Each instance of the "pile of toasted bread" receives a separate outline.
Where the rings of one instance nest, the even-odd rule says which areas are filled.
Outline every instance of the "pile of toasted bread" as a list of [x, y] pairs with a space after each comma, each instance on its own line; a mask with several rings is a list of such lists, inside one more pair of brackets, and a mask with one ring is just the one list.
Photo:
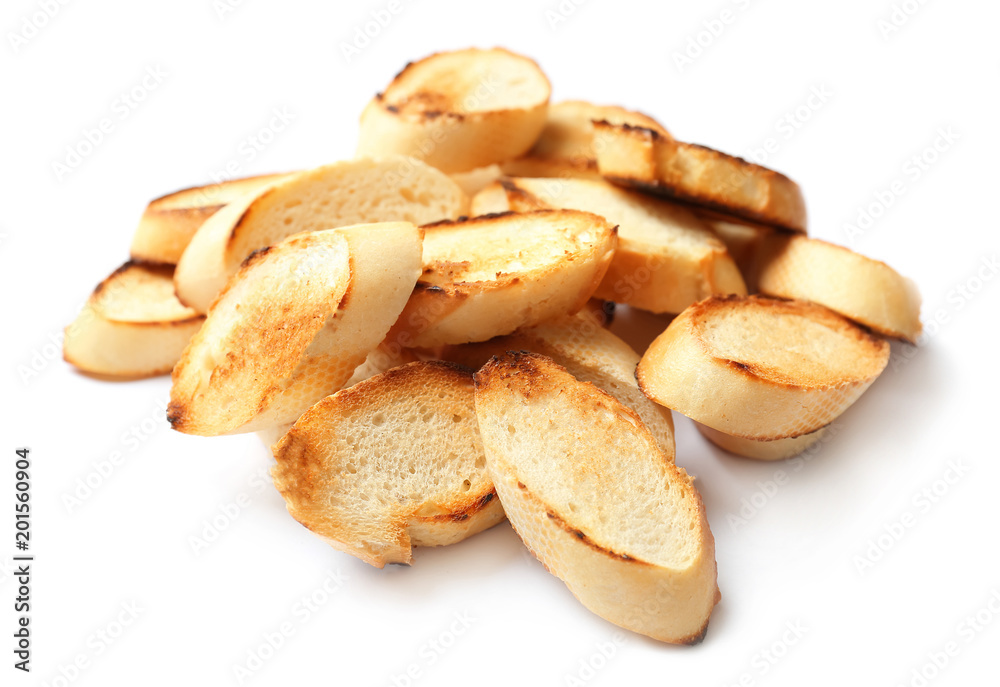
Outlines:
[[[798, 185], [778, 172], [675, 138], [657, 120], [622, 108], [571, 101], [550, 105], [550, 81], [532, 60], [499, 48], [438, 53], [408, 65], [363, 109], [357, 158], [295, 173], [246, 178], [174, 193], [150, 202], [135, 234], [130, 260], [99, 285], [65, 337], [65, 358], [83, 371], [123, 378], [173, 373], [169, 420], [177, 431], [206, 436], [258, 431], [274, 454], [273, 479], [292, 516], [332, 546], [377, 566], [410, 562], [412, 546], [450, 545], [507, 519], [530, 550], [593, 612], [620, 626], [669, 643], [700, 641], [719, 597], [713, 536], [692, 478], [675, 461], [672, 409], [692, 418], [707, 439], [734, 454], [773, 461], [806, 450], [882, 373], [890, 353], [887, 337], [913, 342], [921, 331], [919, 296], [912, 284], [885, 264], [807, 236], [805, 201]], [[616, 304], [675, 317], [647, 350], [637, 352], [606, 328]]]

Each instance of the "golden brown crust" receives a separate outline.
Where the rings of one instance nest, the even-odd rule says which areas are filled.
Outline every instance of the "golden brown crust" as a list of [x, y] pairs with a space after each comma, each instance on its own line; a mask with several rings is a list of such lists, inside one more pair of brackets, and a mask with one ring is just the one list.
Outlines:
[[785, 175], [771, 169], [699, 144], [686, 143], [662, 136], [653, 131], [600, 122], [594, 125], [606, 149], [597, 153], [601, 174], [614, 183], [700, 205], [719, 212], [795, 232], [805, 232], [807, 222], [804, 198], [798, 185]]
[[[573, 378], [567, 371], [542, 355], [509, 350], [494, 358], [476, 374], [476, 405], [489, 469], [511, 524], [533, 554], [591, 611], [622, 627], [668, 643], [692, 643], [702, 638], [713, 607], [719, 601], [713, 538], [704, 514], [704, 507], [689, 475], [663, 458], [655, 442], [634, 413], [603, 391]], [[670, 512], [650, 512], [650, 502], [639, 496], [633, 504], [630, 487], [619, 485], [604, 495], [582, 491], [574, 485], [606, 483], [610, 474], [626, 479], [664, 481]], [[666, 518], [675, 519], [677, 538], [668, 541], [639, 522], [647, 516], [650, 527]], [[629, 523], [648, 533], [647, 538], [632, 541], [624, 534]], [[620, 522], [633, 517], [611, 507], [625, 501], [621, 508], [635, 510], [636, 523]], [[662, 494], [648, 496], [658, 503]]]
[[63, 346], [63, 358], [84, 372], [110, 379], [135, 379], [168, 373], [180, 357], [186, 343], [202, 324], [204, 317], [180, 304], [172, 292], [172, 266], [129, 260], [96, 286], [77, 318], [66, 328]]
[[418, 285], [388, 338], [407, 347], [428, 347], [485, 340], [556, 316], [570, 314], [582, 309], [607, 271], [617, 240], [617, 228], [598, 215], [572, 210], [538, 210], [524, 213], [504, 212], [425, 224], [424, 265]]
[[108, 286], [111, 283], [119, 276], [127, 272], [140, 263], [139, 261], [133, 260], [128, 260], [117, 268], [107, 277], [99, 283], [92, 292], [91, 297], [98, 297]]
[[473, 200], [473, 210], [508, 208], [515, 211], [524, 212], [547, 208], [573, 209], [597, 213], [613, 223], [620, 222], [618, 244], [608, 269], [594, 293], [596, 297], [659, 313], [675, 313], [710, 294], [723, 293], [745, 294], [747, 289], [738, 268], [715, 233], [686, 207], [614, 186], [601, 179], [567, 179], [555, 180], [504, 177], [483, 189]]
[[[279, 309], [271, 307], [263, 308], [252, 326], [242, 328], [240, 332], [241, 357], [228, 353], [212, 368], [211, 379], [216, 383], [224, 381], [228, 377], [246, 374], [251, 358], [254, 366], [269, 370], [274, 381], [260, 389], [255, 399], [254, 414], [258, 413], [283, 391], [281, 380], [287, 378], [298, 365], [302, 354], [325, 323], [325, 315], [315, 309], [313, 304], [288, 301]], [[189, 402], [193, 402], [197, 393], [195, 389], [188, 389], [186, 383], [192, 382], [187, 367], [201, 364], [199, 360], [185, 355], [178, 363], [173, 372], [174, 387], [168, 409], [168, 419], [173, 429], [183, 432], [197, 432], [200, 428], [192, 424]], [[222, 302], [233, 289], [249, 276], [272, 250], [268, 248], [256, 251], [247, 257], [236, 277], [230, 280], [214, 302]], [[334, 312], [339, 309], [348, 296], [351, 286], [350, 256], [345, 252], [345, 269], [338, 282], [338, 290], [330, 294], [337, 302]], [[284, 247], [291, 250], [303, 250], [314, 241], [310, 234], [289, 239]], [[200, 338], [196, 336], [191, 345], [200, 345]], [[277, 338], [281, 340], [281, 346], [274, 345]], [[323, 302], [324, 313], [327, 304]]]
[[[868, 361], [880, 371], [884, 366], [880, 361], [888, 355], [888, 343], [865, 328], [856, 324], [825, 307], [810, 302], [753, 295], [748, 296], [726, 295], [709, 297], [691, 306], [687, 313], [695, 332], [700, 333], [702, 329], [710, 324], [720, 311], [732, 306], [740, 308], [755, 308], [778, 317], [802, 317], [821, 324], [851, 340], [861, 349], [868, 349], [857, 360], [867, 368]], [[801, 380], [789, 381], [782, 376], [777, 376], [774, 370], [761, 364], [724, 358], [716, 355], [716, 350], [699, 336], [698, 341], [705, 353], [733, 371], [751, 378], [781, 387], [826, 389], [841, 386], [848, 380], [840, 378], [832, 379], [825, 383], [812, 383]], [[867, 377], [869, 373], [862, 373], [862, 377]]]
[[[183, 326], [202, 321], [204, 317], [196, 312], [179, 306], [172, 309], [174, 312], [172, 317], [159, 317], [152, 319], [135, 319], [127, 317], [115, 309], [117, 297], [124, 294], [129, 300], [151, 296], [139, 290], [143, 284], [160, 279], [165, 285], [172, 282], [173, 266], [130, 259], [121, 265], [95, 287], [88, 301], [88, 306], [108, 322], [127, 327], [142, 327], [151, 326], [158, 327]], [[150, 309], [163, 304], [150, 302]]]
[[169, 416], [175, 429], [187, 433], [207, 435], [254, 431], [292, 422], [314, 403], [341, 387], [383, 338], [408, 298], [419, 272], [421, 230], [406, 221], [337, 228], [297, 235], [249, 257], [212, 304], [205, 323], [174, 370]]
[[165, 194], [151, 201], [144, 211], [132, 241], [131, 257], [136, 260], [172, 265], [177, 263], [194, 234], [201, 225], [235, 197], [285, 178], [290, 174], [265, 174], [228, 180], [206, 185], [189, 187]]
[[639, 364], [636, 377], [642, 390], [653, 400], [727, 435], [755, 441], [789, 439], [809, 434], [827, 425], [864, 393], [888, 363], [888, 343], [832, 311], [811, 303], [752, 296], [748, 297], [713, 297], [693, 306], [677, 317], [647, 350]]
[[[316, 441], [315, 435], [325, 429], [323, 418], [338, 416], [346, 412], [357, 412], [372, 405], [382, 394], [392, 394], [408, 390], [408, 384], [417, 379], [447, 387], [472, 386], [472, 371], [460, 365], [444, 361], [417, 361], [394, 368], [326, 397], [310, 408], [275, 445], [275, 457], [283, 469], [274, 471], [275, 483], [288, 502], [315, 502], [319, 487], [327, 481], [327, 468], [322, 444]], [[419, 518], [429, 521], [449, 520], [458, 522], [467, 519], [487, 506], [496, 492], [490, 484], [479, 493], [467, 493], [446, 503], [446, 513]], [[313, 529], [308, 523], [300, 520], [304, 525]]]
[[761, 292], [778, 297], [810, 300], [823, 305], [882, 335], [913, 343], [922, 331], [920, 316], [921, 299], [916, 286], [885, 263], [859, 254], [845, 247], [822, 240], [774, 233], [760, 244], [755, 268]]
[[275, 187], [271, 186], [255, 196], [254, 202], [247, 207], [233, 223], [225, 243], [227, 251], [232, 249], [235, 242], [238, 240], [241, 228], [251, 220], [255, 213], [255, 209], [259, 209], [259, 202], [275, 193]]
[[673, 139], [666, 133], [665, 129], [648, 126], [636, 125], [627, 123], [615, 124], [606, 119], [599, 119], [592, 122], [596, 125], [603, 127], [618, 126], [623, 131], [632, 134], [637, 134], [645, 138], [649, 138], [654, 141], [658, 140], [661, 138]]
[[601, 121], [615, 123], [669, 137], [667, 130], [654, 119], [642, 113], [615, 106], [597, 105], [582, 101], [563, 101], [549, 106], [546, 124], [534, 146], [523, 157], [503, 163], [503, 171], [506, 175], [516, 177], [548, 177], [601, 179], [593, 145], [594, 122]]
[[[226, 204], [210, 201], [201, 203], [197, 194], [205, 194], [206, 199], [213, 188], [240, 186], [244, 185], [248, 182], [271, 182], [287, 176], [291, 173], [269, 173], [232, 179], [217, 183], [187, 187], [162, 195], [150, 201], [148, 208], [161, 212], [194, 210], [198, 211], [217, 210]], [[170, 203], [182, 201], [184, 206], [176, 207], [170, 207]]]
[[[543, 127], [551, 89], [548, 79], [533, 60], [501, 48], [488, 49], [470, 49], [436, 53], [407, 65], [384, 90], [373, 98], [362, 112], [358, 155], [404, 154], [420, 159], [450, 174], [464, 172], [513, 159], [525, 153], [536, 140]], [[488, 72], [494, 85], [484, 91], [483, 80]]]
[[[428, 63], [440, 58], [457, 54], [471, 54], [485, 52], [502, 53], [516, 61], [532, 65], [537, 74], [551, 92], [551, 85], [536, 61], [528, 57], [501, 47], [497, 47], [486, 50], [472, 49], [453, 51], [437, 51], [417, 60], [409, 61], [395, 76], [386, 88], [375, 95], [375, 100], [390, 112], [419, 119], [432, 120], [444, 117], [460, 120], [485, 116], [499, 110], [476, 110], [469, 112], [456, 111], [454, 104], [449, 97], [442, 93], [429, 90], [408, 91], [407, 78]], [[401, 92], [402, 97], [397, 98], [396, 91]]]
[[494, 488], [482, 495], [472, 498], [453, 501], [448, 503], [450, 507], [448, 513], [425, 516], [416, 516], [416, 519], [427, 522], [463, 522], [483, 511], [497, 496]]
[[[502, 508], [480, 461], [472, 473], [452, 474], [452, 470], [471, 470], [476, 456], [467, 454], [470, 432], [475, 434], [475, 443], [481, 453], [474, 413], [472, 372], [466, 368], [441, 361], [413, 362], [384, 372], [326, 398], [310, 408], [274, 446], [276, 464], [272, 471], [274, 482], [295, 519], [335, 547], [380, 568], [387, 563], [410, 563], [412, 546], [451, 544], [489, 527], [503, 518]], [[446, 418], [450, 440], [462, 442], [461, 456], [454, 465], [442, 467], [433, 444], [422, 448], [421, 441], [428, 441], [421, 424], [394, 419], [393, 413], [406, 413], [419, 408], [419, 412]], [[355, 445], [367, 424], [388, 413], [377, 424], [389, 423], [384, 443]], [[388, 492], [395, 495], [370, 493], [362, 502], [355, 499], [362, 490], [384, 488], [388, 485], [367, 485], [372, 473], [393, 480]], [[419, 486], [395, 481], [393, 466], [397, 460], [401, 468], [410, 460], [410, 473], [422, 477]], [[355, 481], [355, 465], [374, 460], [384, 461], [382, 466], [359, 482]], [[437, 478], [453, 483], [438, 488]], [[431, 486], [431, 471], [440, 471]], [[457, 484], [465, 476], [464, 489]]]

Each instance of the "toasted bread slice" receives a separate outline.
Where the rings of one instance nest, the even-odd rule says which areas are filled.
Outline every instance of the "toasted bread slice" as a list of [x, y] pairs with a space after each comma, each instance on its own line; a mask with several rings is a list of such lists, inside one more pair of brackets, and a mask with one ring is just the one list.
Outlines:
[[227, 204], [244, 195], [256, 193], [273, 184], [288, 178], [292, 174], [271, 174], [229, 180], [202, 186], [188, 188], [162, 196], [150, 202], [142, 216], [133, 238], [130, 252], [133, 260], [145, 262], [176, 265], [197, 230], [206, 220]]
[[606, 178], [616, 183], [708, 207], [724, 213], [792, 231], [805, 232], [807, 223], [804, 198], [798, 185], [780, 173], [704, 146], [676, 141], [650, 129], [595, 122], [595, 148], [600, 172]]
[[382, 92], [371, 101], [362, 113], [358, 155], [404, 154], [418, 158], [448, 173], [462, 172], [512, 159], [525, 153], [536, 141], [544, 126], [551, 87], [545, 75], [533, 60], [500, 48], [488, 49], [469, 49], [438, 53], [407, 65]]
[[527, 213], [505, 213], [424, 226], [423, 274], [402, 316], [394, 327], [389, 340], [410, 347], [431, 347], [485, 340], [561, 315], [578, 312], [586, 303], [604, 275], [614, 252], [617, 238], [615, 227], [599, 216], [578, 211], [546, 210]]
[[807, 300], [823, 305], [883, 335], [914, 343], [922, 330], [920, 319], [921, 298], [915, 284], [884, 263], [865, 257], [839, 245], [742, 221], [732, 221], [713, 213], [697, 213], [712, 227], [734, 258], [742, 273], [750, 291], [785, 298]]
[[758, 260], [759, 288], [762, 293], [775, 296], [808, 300], [821, 304], [883, 335], [914, 343], [922, 330], [920, 315], [921, 298], [915, 284], [884, 263], [858, 254], [847, 248], [816, 239], [774, 233], [763, 242]]
[[549, 571], [564, 581], [574, 595], [595, 614], [625, 628], [666, 642], [695, 643], [703, 638], [712, 609], [719, 599], [714, 544], [700, 496], [686, 472], [669, 461], [635, 412], [591, 384], [579, 381], [549, 359], [535, 354], [512, 352], [492, 361], [476, 374], [476, 407], [489, 473], [513, 528]]
[[175, 283], [179, 300], [203, 313], [247, 256], [255, 250], [272, 245], [293, 234], [358, 224], [388, 221], [406, 221], [417, 225], [462, 215], [466, 212], [468, 200], [456, 184], [438, 170], [410, 158], [389, 157], [382, 159], [360, 159], [335, 163], [300, 173], [255, 195], [244, 196], [232, 202], [205, 222], [195, 235], [177, 267]]
[[180, 303], [173, 294], [172, 267], [160, 265], [148, 265], [128, 261], [98, 285], [73, 323], [66, 327], [63, 347], [65, 360], [83, 371], [116, 377], [129, 378], [145, 377], [169, 373], [181, 355], [189, 340], [200, 327], [204, 319], [202, 315]]
[[378, 375], [328, 397], [309, 409], [274, 447], [275, 465], [272, 470], [275, 485], [284, 498], [290, 515], [334, 547], [379, 568], [388, 563], [411, 563], [413, 546], [437, 546], [455, 543], [499, 523], [505, 517], [487, 473], [475, 409], [471, 371], [441, 361], [415, 362]]
[[174, 429], [190, 434], [211, 435], [251, 432], [295, 421], [308, 407], [342, 387], [369, 353], [378, 346], [403, 308], [420, 272], [421, 230], [409, 223], [398, 222], [348, 227], [297, 235], [251, 256], [213, 304], [203, 327], [190, 343], [174, 370], [168, 417]]
[[499, 357], [508, 351], [529, 351], [549, 357], [580, 381], [590, 382], [636, 412], [657, 442], [667, 459], [674, 461], [675, 449], [674, 428], [670, 411], [655, 403], [642, 393], [635, 379], [635, 370], [640, 358], [628, 344], [601, 326], [582, 311], [574, 316], [562, 316], [532, 327], [523, 328], [512, 334], [485, 342], [446, 347], [441, 354], [442, 358], [475, 370], [479, 369], [495, 356]]
[[638, 385], [653, 400], [714, 429], [743, 439], [770, 440], [790, 438], [812, 433], [834, 420], [870, 386], [887, 364], [890, 350], [887, 342], [824, 307], [803, 301], [783, 301], [756, 296], [744, 297], [711, 297], [683, 311], [651, 345], [637, 367]]
[[[595, 213], [618, 225], [618, 246], [610, 266], [595, 294], [599, 298], [618, 302], [656, 313], [678, 313], [691, 304], [713, 294], [746, 294], [746, 288], [738, 268], [717, 236], [686, 207], [614, 186], [601, 180], [581, 179], [559, 179], [505, 178], [483, 192], [490, 204], [497, 205], [495, 188], [503, 188], [508, 209], [518, 211], [546, 208], [576, 209]], [[481, 209], [473, 199], [473, 212]]]
[[663, 126], [647, 115], [615, 106], [597, 105], [582, 101], [564, 101], [549, 106], [545, 125], [539, 138], [525, 156], [503, 164], [503, 173], [509, 176], [528, 177], [571, 177], [600, 179], [594, 147], [594, 121], [605, 121], [615, 124], [626, 124], [649, 128], [668, 138], [669, 134]]
[[798, 455], [821, 440], [827, 431], [827, 427], [823, 427], [813, 432], [783, 439], [765, 440], [749, 439], [733, 436], [696, 422], [694, 423], [701, 434], [723, 450], [742, 457], [765, 461], [783, 460]]

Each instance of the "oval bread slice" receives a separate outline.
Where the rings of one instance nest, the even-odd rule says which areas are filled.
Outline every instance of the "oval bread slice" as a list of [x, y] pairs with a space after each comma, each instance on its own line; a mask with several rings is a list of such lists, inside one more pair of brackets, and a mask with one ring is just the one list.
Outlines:
[[724, 213], [792, 231], [806, 232], [806, 212], [804, 198], [798, 185], [783, 174], [701, 145], [680, 142], [649, 129], [595, 122], [595, 145], [600, 173], [612, 182], [708, 207]]
[[405, 346], [431, 348], [443, 345], [486, 340], [560, 315], [576, 313], [584, 306], [607, 271], [617, 242], [616, 228], [598, 215], [576, 211], [546, 210], [525, 213], [503, 213], [424, 226], [423, 274], [402, 316], [394, 327], [389, 339]]
[[696, 422], [695, 424], [699, 432], [717, 446], [728, 452], [743, 457], [766, 461], [782, 460], [798, 455], [821, 440], [827, 431], [827, 426], [810, 433], [788, 438], [769, 440], [749, 439], [733, 436]]
[[472, 372], [444, 362], [414, 362], [385, 372], [326, 398], [308, 410], [274, 447], [273, 480], [294, 518], [336, 548], [379, 568], [388, 563], [411, 563], [413, 546], [436, 546], [456, 543], [501, 521], [505, 517], [488, 474], [475, 412]]
[[647, 128], [669, 137], [667, 130], [650, 116], [616, 106], [597, 105], [582, 101], [564, 101], [549, 106], [545, 125], [539, 138], [525, 156], [502, 164], [504, 175], [521, 177], [571, 177], [600, 179], [594, 147], [594, 121], [606, 121], [613, 124], [625, 124]]
[[744, 439], [769, 440], [796, 437], [813, 432], [833, 421], [863, 393], [885, 368], [891, 351], [887, 342], [824, 307], [803, 301], [784, 301], [755, 296], [745, 297], [708, 297], [681, 313], [649, 347], [637, 368], [637, 379], [642, 390], [655, 401], [712, 428]]
[[397, 156], [380, 159], [360, 159], [335, 163], [300, 173], [280, 183], [267, 187], [256, 195], [250, 194], [232, 202], [205, 222], [195, 235], [176, 268], [175, 283], [179, 300], [203, 313], [247, 256], [255, 250], [272, 245], [293, 234], [358, 224], [394, 221], [406, 221], [417, 225], [462, 215], [466, 212], [468, 200], [455, 183], [442, 173], [416, 160]]
[[508, 351], [528, 351], [546, 356], [563, 367], [578, 380], [592, 383], [635, 412], [656, 440], [667, 459], [673, 462], [675, 454], [674, 428], [670, 411], [655, 403], [642, 393], [635, 379], [635, 371], [640, 357], [628, 344], [603, 327], [582, 310], [575, 315], [556, 318], [532, 327], [523, 328], [512, 334], [485, 342], [446, 347], [441, 353], [441, 358], [477, 370], [495, 356], [499, 357]]
[[[504, 191], [507, 210], [522, 211], [543, 208], [575, 209], [594, 213], [618, 225], [618, 245], [609, 269], [595, 293], [596, 297], [621, 303], [656, 313], [678, 313], [691, 304], [713, 294], [746, 294], [746, 288], [738, 268], [717, 236], [688, 209], [680, 205], [614, 186], [601, 180], [512, 178], [502, 180], [484, 190], [485, 201], [496, 207], [496, 187]], [[476, 197], [473, 201], [473, 213], [481, 209]]]
[[63, 347], [65, 360], [85, 372], [127, 378], [145, 377], [169, 373], [181, 355], [189, 340], [201, 327], [204, 317], [179, 302], [173, 292], [173, 270], [170, 266], [141, 264], [129, 260], [98, 285], [73, 323], [66, 327]]
[[293, 174], [269, 174], [228, 180], [208, 185], [188, 188], [162, 196], [150, 202], [143, 214], [133, 237], [130, 253], [133, 260], [147, 262], [176, 265], [198, 228], [210, 217], [227, 204], [244, 195], [256, 193], [273, 184], [287, 178]]
[[703, 639], [711, 611], [719, 599], [713, 539], [700, 497], [686, 472], [669, 462], [637, 415], [611, 396], [588, 383], [581, 382], [546, 357], [528, 353], [509, 353], [492, 361], [476, 374], [476, 407], [489, 473], [512, 526], [535, 556], [591, 611], [617, 625], [665, 642], [694, 643]]
[[758, 284], [761, 292], [769, 295], [807, 300], [821, 304], [883, 335], [914, 343], [922, 330], [920, 315], [921, 298], [915, 284], [884, 263], [861, 255], [847, 248], [820, 240], [776, 233], [764, 241], [758, 261]]
[[438, 53], [407, 65], [386, 88], [371, 101], [362, 113], [358, 155], [402, 154], [418, 158], [448, 173], [462, 172], [512, 159], [525, 153], [535, 142], [543, 128], [551, 89], [548, 79], [533, 60], [500, 48], [488, 49], [470, 49]]
[[174, 369], [168, 418], [176, 431], [207, 436], [256, 431], [295, 421], [310, 406], [343, 386], [366, 357], [381, 342], [405, 304], [420, 272], [421, 230], [408, 222], [356, 226], [297, 235], [251, 256], [212, 305], [205, 322]]

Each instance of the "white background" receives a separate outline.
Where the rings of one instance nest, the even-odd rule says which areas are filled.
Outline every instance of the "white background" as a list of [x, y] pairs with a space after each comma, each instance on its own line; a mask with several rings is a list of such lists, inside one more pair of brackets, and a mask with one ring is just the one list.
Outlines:
[[[385, 2], [245, 1], [220, 17], [212, 0], [147, 3], [106, 0], [68, 3], [16, 50], [9, 37], [40, 11], [35, 1], [6, 0], [1, 14], [0, 255], [4, 300], [0, 555], [13, 554], [13, 450], [30, 445], [34, 462], [33, 672], [27, 677], [10, 667], [15, 586], [5, 566], [0, 576], [0, 684], [238, 684], [233, 669], [286, 621], [294, 632], [245, 684], [391, 685], [414, 663], [421, 676], [408, 684], [614, 684], [797, 685], [808, 683], [920, 684], [912, 673], [953, 641], [958, 651], [929, 685], [968, 685], [997, 680], [1000, 617], [970, 634], [964, 622], [1000, 593], [997, 527], [996, 366], [999, 278], [976, 282], [981, 265], [1000, 251], [996, 216], [1000, 55], [995, 34], [1000, 8], [992, 2], [906, 2], [913, 15], [887, 37], [878, 26], [894, 12], [891, 1], [646, 3], [605, 0], [562, 4], [566, 20], [553, 22], [560, 3], [403, 1], [401, 11], [348, 63], [341, 49]], [[97, 282], [124, 260], [136, 220], [149, 199], [176, 188], [207, 182], [232, 161], [241, 175], [305, 168], [352, 155], [360, 109], [408, 61], [438, 50], [500, 44], [536, 57], [554, 83], [554, 99], [580, 98], [638, 108], [659, 118], [678, 138], [745, 155], [772, 137], [778, 146], [765, 161], [804, 185], [814, 234], [883, 260], [917, 281], [924, 297], [924, 320], [947, 319], [917, 350], [895, 345], [885, 375], [837, 422], [838, 434], [808, 461], [761, 465], [714, 450], [678, 415], [678, 462], [697, 475], [716, 540], [722, 600], [702, 645], [676, 648], [625, 633], [589, 613], [525, 551], [507, 524], [448, 549], [417, 550], [413, 567], [377, 570], [325, 546], [285, 514], [279, 495], [260, 479], [270, 459], [253, 435], [209, 440], [167, 430], [158, 405], [168, 394], [168, 379], [109, 384], [74, 373], [51, 344]], [[863, 234], [850, 240], [843, 227], [899, 178], [905, 191]], [[53, 167], [105, 116], [114, 130], [61, 180]], [[208, 549], [196, 555], [190, 539], [238, 497], [248, 505]], [[268, 124], [273, 108], [287, 109], [295, 119], [251, 160], [245, 142]], [[124, 459], [80, 505], [67, 506], [67, 496], [116, 451]], [[117, 99], [158, 66], [167, 75], [126, 118]], [[725, 9], [729, 22], [682, 68], [675, 58]], [[949, 128], [958, 136], [918, 176], [904, 170]], [[315, 613], [295, 607], [333, 572], [343, 581]], [[133, 601], [142, 611], [111, 645], [98, 638]], [[908, 513], [914, 525], [872, 553], [869, 546]], [[954, 484], [943, 483], [950, 460], [965, 466]], [[812, 109], [807, 106], [813, 88], [832, 94]], [[77, 674], [65, 667], [82, 654], [88, 666]], [[780, 469], [788, 476], [776, 491], [769, 485]], [[801, 127], [783, 119], [800, 107]], [[954, 289], [972, 279], [970, 298]], [[858, 570], [868, 553], [880, 560]], [[600, 667], [581, 674], [581, 660]], [[920, 493], [938, 488], [933, 504]]]

